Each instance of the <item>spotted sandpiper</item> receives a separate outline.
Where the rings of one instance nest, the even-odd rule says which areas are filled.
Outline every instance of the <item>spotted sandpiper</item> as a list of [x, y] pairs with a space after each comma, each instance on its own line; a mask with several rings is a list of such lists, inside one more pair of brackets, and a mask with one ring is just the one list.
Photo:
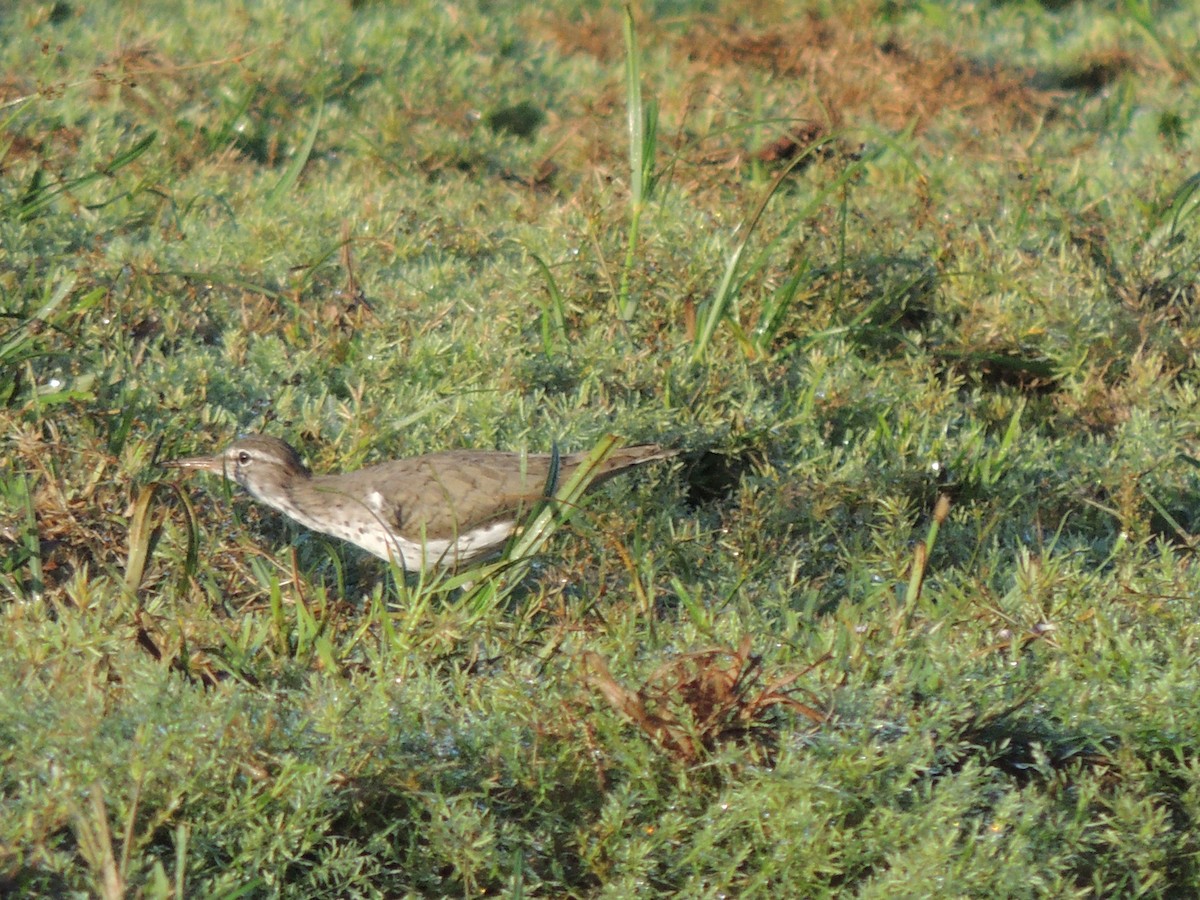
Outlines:
[[[254, 498], [311, 529], [349, 542], [385, 560], [392, 560], [410, 572], [462, 565], [499, 552], [532, 505], [550, 495], [588, 458], [586, 453], [559, 456], [556, 470], [552, 454], [454, 450], [382, 463], [349, 473], [314, 476], [289, 444], [269, 435], [242, 436], [218, 455], [189, 457], [162, 462], [165, 467], [202, 470], [221, 475], [247, 489]], [[672, 457], [677, 452], [651, 444], [616, 449], [600, 464], [592, 486], [647, 462]]]

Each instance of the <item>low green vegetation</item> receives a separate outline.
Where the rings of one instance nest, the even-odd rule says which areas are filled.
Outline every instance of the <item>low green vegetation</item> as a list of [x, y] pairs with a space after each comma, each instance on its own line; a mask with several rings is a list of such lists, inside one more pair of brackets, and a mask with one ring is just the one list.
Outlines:
[[[1200, 892], [1200, 571], [1196, 564], [1200, 316], [1200, 14], [1187, 3], [688, 3], [515, 5], [364, 2], [12, 4], [0, 10], [0, 758], [0, 892], [17, 896], [987, 896], [1193, 896]], [[445, 448], [603, 450], [608, 433], [684, 451], [538, 520], [506, 565], [407, 579], [361, 552], [300, 529], [213, 478], [180, 479], [157, 460], [217, 448], [245, 430], [285, 437], [321, 472]]]

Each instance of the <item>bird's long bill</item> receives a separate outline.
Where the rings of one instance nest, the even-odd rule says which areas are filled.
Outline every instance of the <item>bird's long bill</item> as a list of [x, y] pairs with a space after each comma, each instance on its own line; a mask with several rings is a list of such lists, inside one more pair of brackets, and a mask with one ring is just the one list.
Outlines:
[[175, 468], [193, 470], [201, 470], [224, 476], [226, 469], [226, 461], [222, 455], [216, 456], [199, 456], [174, 459], [160, 462], [159, 466], [166, 468]]

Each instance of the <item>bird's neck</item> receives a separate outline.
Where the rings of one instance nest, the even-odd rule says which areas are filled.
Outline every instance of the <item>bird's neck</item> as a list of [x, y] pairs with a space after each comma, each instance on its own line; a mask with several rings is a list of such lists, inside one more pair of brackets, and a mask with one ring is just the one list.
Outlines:
[[306, 473], [284, 472], [273, 473], [271, 478], [267, 480], [247, 480], [242, 484], [256, 500], [284, 513], [307, 522], [311, 517], [308, 511], [313, 507], [306, 489], [311, 478]]

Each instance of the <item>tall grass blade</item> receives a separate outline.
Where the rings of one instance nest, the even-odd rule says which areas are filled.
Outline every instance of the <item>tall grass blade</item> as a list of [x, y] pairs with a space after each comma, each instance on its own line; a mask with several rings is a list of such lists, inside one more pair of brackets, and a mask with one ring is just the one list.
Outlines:
[[1156, 17], [1156, 13], [1148, 0], [1125, 0], [1124, 6], [1130, 18], [1142, 31], [1159, 52], [1166, 62], [1180, 75], [1194, 83], [1200, 79], [1200, 66], [1197, 62], [1200, 56], [1194, 48], [1190, 49], [1184, 48], [1163, 33], [1160, 23], [1161, 16]]
[[105, 178], [109, 178], [144, 154], [155, 142], [158, 133], [152, 132], [127, 150], [113, 157], [109, 162], [86, 174], [60, 183], [48, 184], [39, 170], [31, 180], [29, 186], [19, 200], [5, 209], [5, 214], [13, 214], [22, 221], [29, 221], [52, 203], [59, 196]]
[[47, 295], [41, 307], [31, 316], [26, 318], [0, 342], [0, 366], [8, 366], [23, 361], [33, 355], [26, 352], [31, 342], [31, 331], [35, 325], [48, 322], [53, 312], [60, 306], [70, 293], [76, 282], [76, 275], [68, 274], [59, 283], [54, 283], [52, 279], [47, 283]]
[[632, 202], [636, 209], [644, 199], [646, 163], [645, 127], [646, 123], [641, 89], [640, 60], [632, 8], [627, 2], [624, 7], [623, 31], [626, 47], [625, 83], [627, 106], [627, 130], [630, 164], [630, 192]]
[[807, 258], [800, 261], [792, 275], [772, 293], [763, 305], [762, 311], [752, 333], [752, 344], [755, 351], [762, 356], [774, 339], [781, 325], [794, 302], [800, 287], [811, 269], [811, 262]]
[[577, 509], [584, 494], [593, 481], [600, 473], [602, 465], [615, 448], [618, 442], [616, 435], [606, 435], [592, 449], [569, 479], [556, 490], [533, 516], [509, 549], [507, 555], [508, 559], [526, 563], [541, 550], [557, 530], [566, 523]]
[[548, 299], [542, 310], [541, 327], [543, 350], [547, 357], [553, 357], [558, 347], [567, 348], [565, 302], [552, 271], [542, 257], [532, 252], [531, 256], [539, 268], [547, 287]]
[[129, 548], [125, 570], [125, 588], [131, 596], [136, 594], [143, 580], [146, 564], [161, 533], [161, 522], [156, 524], [152, 522], [150, 512], [159, 484], [152, 483], [141, 488], [135, 501], [128, 531]]
[[265, 199], [265, 204], [268, 209], [275, 207], [286, 196], [292, 191], [309, 159], [319, 133], [324, 106], [324, 95], [318, 98], [314, 115], [304, 142], [289, 163], [281, 177], [268, 193]]
[[[940, 528], [948, 517], [951, 503], [947, 494], [941, 494], [936, 502], [933, 516], [925, 540], [919, 541], [914, 549], [914, 559], [905, 593], [903, 608], [904, 612], [903, 619], [906, 626], [911, 623], [917, 602], [920, 597], [926, 574], [929, 556], [933, 551]], [[897, 634], [899, 630], [900, 621], [896, 620]]]
[[[618, 440], [615, 435], [607, 435], [597, 443], [567, 481], [559, 486], [537, 507], [531, 510], [529, 520], [507, 549], [503, 560], [455, 577], [478, 580], [462, 599], [461, 606], [477, 615], [503, 601], [520, 583], [536, 556], [557, 530], [567, 523], [578, 508], [585, 492], [600, 472], [603, 463], [616, 447]], [[554, 489], [557, 478], [557, 465], [552, 465], [551, 478], [547, 479], [549, 489]], [[503, 585], [496, 585], [494, 576], [501, 573], [505, 576]]]
[[[11, 480], [0, 481], [0, 495], [7, 508], [14, 510], [23, 521], [16, 539], [14, 549], [0, 566], [0, 570], [14, 574], [13, 584], [21, 585], [20, 593], [29, 599], [41, 597], [45, 590], [44, 576], [33, 489], [33, 477], [20, 473], [13, 473]], [[29, 574], [28, 581], [23, 584], [18, 572], [22, 565], [27, 566]]]
[[630, 167], [630, 221], [626, 244], [626, 251], [618, 291], [618, 317], [623, 321], [631, 321], [636, 313], [638, 301], [631, 296], [630, 285], [632, 271], [635, 264], [641, 217], [653, 191], [654, 182], [653, 173], [657, 144], [657, 104], [652, 101], [648, 104], [644, 103], [641, 88], [640, 63], [635, 24], [631, 4], [625, 4], [624, 33], [626, 48], [626, 77], [627, 127]]
[[221, 122], [218, 128], [209, 135], [206, 142], [208, 152], [218, 152], [224, 150], [228, 144], [235, 140], [237, 133], [237, 127], [239, 122], [249, 109], [252, 102], [260, 88], [256, 82], [247, 86], [240, 100], [228, 115]]
[[[765, 191], [754, 208], [737, 229], [740, 238], [728, 260], [720, 282], [712, 297], [703, 308], [694, 339], [690, 363], [696, 365], [703, 361], [719, 324], [728, 316], [748, 275], [742, 271], [742, 261], [748, 246], [769, 203], [794, 168], [804, 162], [819, 146], [815, 144], [804, 153], [796, 156], [779, 173]], [[786, 233], [794, 223], [810, 215], [832, 193], [841, 189], [855, 178], [865, 165], [877, 158], [884, 150], [880, 148], [871, 154], [862, 156], [814, 196], [800, 213], [793, 217], [787, 228], [781, 229], [781, 234]], [[754, 268], [759, 268], [766, 263], [765, 255], [759, 257]], [[746, 346], [753, 346], [751, 338], [743, 341]], [[781, 319], [776, 315], [775, 329]], [[785, 302], [789, 305], [795, 294]], [[775, 246], [775, 240], [767, 248]]]

